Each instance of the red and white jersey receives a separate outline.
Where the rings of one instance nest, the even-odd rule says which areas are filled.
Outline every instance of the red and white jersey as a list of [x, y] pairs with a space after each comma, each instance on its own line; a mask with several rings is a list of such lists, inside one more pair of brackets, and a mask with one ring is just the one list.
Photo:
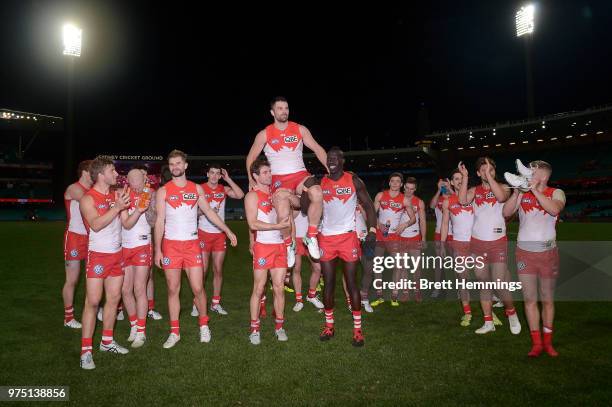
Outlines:
[[[413, 196], [410, 201], [411, 205], [416, 217], [416, 222], [412, 225], [404, 229], [400, 235], [402, 237], [411, 238], [409, 237], [414, 237], [420, 234], [419, 215], [419, 197]], [[404, 223], [409, 222], [410, 218], [406, 211], [403, 211], [400, 219], [400, 223]]]
[[365, 217], [361, 210], [359, 206], [357, 206], [355, 211], [356, 229], [357, 237], [362, 240], [365, 239], [368, 233], [368, 229]]
[[165, 204], [165, 224], [164, 239], [183, 241], [198, 240], [197, 230], [198, 224], [198, 206], [197, 204], [199, 197], [196, 184], [188, 180], [186, 185], [182, 187], [177, 186], [172, 179], [163, 186], [166, 190]]
[[474, 199], [472, 204], [474, 209], [474, 222], [472, 230], [472, 237], [485, 241], [494, 241], [506, 236], [506, 224], [503, 215], [503, 204], [498, 201], [493, 192], [489, 189], [485, 189], [482, 185], [475, 186]]
[[[558, 216], [553, 216], [544, 210], [533, 193], [530, 191], [523, 194], [518, 210], [519, 214], [519, 230], [517, 239], [517, 243], [520, 248], [530, 251], [543, 251], [548, 250], [556, 246], [556, 225], [558, 220]], [[555, 188], [547, 187], [543, 192], [548, 199], [552, 199]]]
[[[437, 234], [441, 234], [442, 217], [443, 213], [442, 212], [443, 203], [445, 199], [448, 199], [448, 195], [440, 195], [437, 203], [434, 209], [435, 216], [436, 220], [435, 233]], [[449, 236], [453, 235], [453, 231], [452, 224], [449, 218], [448, 233]]]
[[[255, 190], [258, 198], [257, 207], [257, 220], [270, 224], [277, 224], [277, 215], [271, 201], [271, 195], [260, 190]], [[280, 230], [271, 230], [269, 231], [255, 231], [255, 241], [260, 243], [269, 244], [275, 244], [282, 243], [283, 241]]]
[[[122, 228], [122, 247], [130, 249], [149, 244], [151, 243], [151, 227], [147, 221], [144, 212], [139, 218], [135, 225], [130, 229]], [[132, 215], [136, 210], [136, 200], [140, 194], [132, 190], [130, 192], [130, 199], [131, 203], [128, 209], [128, 215]]]
[[356, 189], [353, 180], [353, 174], [349, 172], [345, 172], [337, 181], [325, 176], [321, 179], [321, 186], [323, 197], [323, 212], [321, 230], [321, 234], [327, 236], [342, 234], [349, 232], [355, 231], [356, 224], [355, 219], [355, 213], [357, 205], [357, 200]]
[[[227, 195], [225, 191], [225, 187], [223, 185], [219, 184], [213, 189], [206, 183], [201, 184], [204, 191], [204, 196], [211, 207], [219, 216], [223, 220], [225, 220], [225, 206]], [[213, 233], [222, 233], [224, 232], [208, 220], [208, 219], [204, 214], [199, 216], [198, 228], [204, 232]]]
[[378, 223], [382, 225], [389, 225], [388, 233], [396, 233], [403, 212], [405, 212], [404, 202], [405, 196], [400, 192], [394, 197], [392, 197], [389, 190], [386, 190], [382, 192], [378, 214]]
[[465, 205], [461, 205], [458, 198], [458, 195], [454, 194], [448, 197], [449, 219], [452, 226], [453, 234], [453, 241], [469, 242], [471, 238], [474, 220], [474, 210], [472, 204]]
[[[91, 230], [86, 221], [84, 223], [89, 234], [88, 247], [89, 252], [106, 253], [118, 253], [121, 249], [121, 232], [122, 230], [120, 216], [116, 216], [109, 224], [97, 232]], [[93, 198], [95, 208], [99, 216], [106, 214], [115, 204], [115, 195], [114, 190], [105, 195], [92, 188], [85, 193]]]
[[272, 175], [281, 175], [297, 173], [301, 171], [305, 171], [305, 166], [303, 160], [303, 140], [297, 123], [289, 121], [286, 130], [280, 130], [273, 124], [266, 127], [266, 143], [263, 151], [270, 165]]
[[[71, 232], [83, 235], [87, 235], [87, 231], [81, 214], [79, 205], [79, 201], [72, 199], [64, 199], [67, 219], [67, 230]], [[83, 192], [87, 192], [89, 190], [79, 182], [77, 182], [72, 185], [76, 185], [81, 188]]]

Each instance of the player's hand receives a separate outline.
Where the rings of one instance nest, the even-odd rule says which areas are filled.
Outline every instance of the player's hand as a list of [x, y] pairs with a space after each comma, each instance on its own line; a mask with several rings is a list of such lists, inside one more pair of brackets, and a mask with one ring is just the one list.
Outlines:
[[399, 236], [407, 227], [407, 223], [400, 223], [396, 229], [396, 232]]
[[115, 206], [121, 211], [129, 207], [130, 203], [129, 189], [127, 185], [124, 185], [123, 189], [119, 190], [115, 192]]
[[154, 257], [154, 263], [158, 268], [162, 269], [162, 264], [163, 254], [161, 251], [157, 251], [156, 249]]
[[437, 183], [437, 184], [438, 191], [441, 191], [442, 186], [445, 185], [445, 181], [443, 179], [439, 179]]
[[280, 230], [288, 228], [291, 226], [290, 218], [288, 217], [287, 217], [281, 221], [282, 222], [277, 223], [278, 230]]
[[221, 171], [221, 177], [223, 180], [227, 180], [230, 179], [230, 178], [226, 169], [222, 168]]
[[225, 233], [230, 241], [230, 243], [232, 247], [236, 247], [237, 245], [237, 238], [235, 234], [230, 230], [227, 230], [229, 231]]
[[461, 173], [463, 177], [468, 177], [468, 171], [463, 162], [461, 162], [463, 161], [459, 162], [458, 167], [459, 172]]
[[492, 178], [491, 171], [492, 166], [487, 158], [485, 158], [485, 167], [484, 172], [485, 170], [485, 176], [487, 179], [488, 180]]
[[141, 199], [139, 196], [135, 201], [135, 206], [138, 212], [141, 214], [145, 213], [148, 210], [150, 206], [151, 201], [149, 200], [145, 200], [144, 203], [143, 207], [140, 206]]

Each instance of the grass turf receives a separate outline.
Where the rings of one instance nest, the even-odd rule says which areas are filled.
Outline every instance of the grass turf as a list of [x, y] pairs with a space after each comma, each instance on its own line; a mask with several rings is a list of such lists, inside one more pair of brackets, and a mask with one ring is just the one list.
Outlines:
[[[4, 252], [0, 273], [0, 311], [1, 319], [0, 385], [70, 385], [70, 401], [90, 405], [282, 405], [337, 405], [356, 404], [395, 405], [433, 403], [448, 405], [589, 404], [612, 404], [612, 392], [609, 386], [612, 369], [609, 353], [612, 343], [611, 306], [607, 303], [558, 303], [555, 342], [561, 356], [555, 360], [545, 355], [534, 361], [525, 357], [531, 343], [521, 305], [518, 306], [524, 329], [519, 337], [511, 335], [506, 325], [493, 334], [479, 337], [472, 332], [481, 323], [481, 315], [474, 301], [475, 319], [469, 329], [459, 327], [459, 304], [445, 301], [403, 304], [394, 310], [386, 302], [372, 314], [364, 314], [365, 348], [351, 347], [352, 321], [337, 284], [336, 337], [326, 344], [317, 339], [324, 318], [308, 303], [300, 313], [292, 312], [293, 297], [287, 296], [286, 327], [290, 340], [279, 344], [274, 338], [271, 318], [262, 320], [262, 345], [254, 347], [248, 343], [248, 300], [252, 283], [251, 259], [245, 247], [248, 241], [245, 223], [231, 223], [240, 241], [239, 248], [229, 248], [225, 266], [223, 304], [230, 313], [226, 318], [211, 314], [212, 343], [203, 345], [198, 342], [196, 318], [190, 317], [191, 297], [185, 277], [182, 291], [181, 342], [171, 350], [161, 349], [168, 330], [165, 283], [161, 270], [155, 271], [157, 309], [166, 317], [160, 321], [148, 320], [146, 345], [123, 356], [93, 352], [97, 367], [93, 372], [79, 369], [80, 331], [63, 328], [61, 290], [63, 284], [62, 237], [64, 223], [5, 222], [1, 224], [0, 242]], [[566, 240], [612, 240], [612, 228], [606, 224], [566, 224], [559, 224], [559, 238]], [[127, 319], [116, 324], [115, 339], [126, 346], [129, 326]], [[84, 284], [81, 280], [75, 301], [76, 317], [81, 317]], [[101, 328], [98, 324], [94, 341], [95, 348], [100, 341]]]

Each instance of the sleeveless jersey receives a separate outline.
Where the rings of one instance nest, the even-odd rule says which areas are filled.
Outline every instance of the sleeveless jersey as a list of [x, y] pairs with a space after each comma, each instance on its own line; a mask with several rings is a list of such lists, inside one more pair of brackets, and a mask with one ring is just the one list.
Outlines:
[[[255, 190], [258, 198], [257, 207], [257, 220], [271, 224], [277, 224], [277, 214], [271, 202], [271, 195], [259, 190]], [[260, 243], [269, 244], [274, 244], [283, 243], [283, 239], [279, 230], [271, 230], [269, 231], [255, 231], [255, 241]]]
[[[530, 251], [543, 251], [548, 250], [556, 246], [556, 227], [558, 216], [553, 216], [544, 210], [537, 200], [534, 194], [531, 191], [523, 194], [519, 207], [519, 230], [517, 240], [518, 247]], [[543, 192], [548, 199], [552, 199], [555, 188], [547, 187]]]
[[[448, 199], [448, 195], [440, 195], [437, 203], [434, 209], [436, 221], [435, 232], [437, 234], [441, 233], [442, 215], [442, 210], [443, 200]], [[453, 231], [452, 224], [449, 219], [448, 231], [448, 235], [451, 236], [453, 235]]]
[[392, 197], [389, 190], [385, 190], [382, 194], [380, 201], [380, 205], [378, 213], [378, 223], [384, 226], [389, 225], [388, 233], [396, 233], [397, 227], [399, 225], [402, 214], [405, 210], [403, 201], [405, 197], [400, 191], [396, 197]]
[[[84, 222], [89, 233], [88, 247], [89, 251], [100, 253], [116, 253], [121, 250], [121, 222], [119, 214], [106, 226], [97, 232], [91, 230], [87, 222]], [[95, 208], [99, 216], [106, 214], [115, 204], [115, 195], [114, 190], [105, 195], [92, 188], [86, 194], [93, 198]]]
[[[411, 204], [416, 217], [416, 222], [412, 225], [405, 229], [400, 235], [402, 237], [409, 238], [414, 237], [420, 234], [419, 215], [419, 197], [413, 196], [410, 201]], [[409, 222], [410, 218], [406, 211], [403, 211], [400, 219], [400, 223], [404, 223]]]
[[[79, 201], [72, 199], [64, 199], [67, 219], [67, 230], [74, 233], [82, 235], [87, 235], [87, 231], [81, 214], [79, 205]], [[85, 192], [89, 191], [79, 181], [72, 185], [76, 185], [81, 188]]]
[[[127, 248], [133, 248], [149, 244], [151, 243], [151, 227], [147, 221], [144, 212], [139, 218], [135, 225], [130, 230], [123, 228], [122, 231], [122, 247]], [[140, 194], [132, 190], [130, 192], [130, 199], [131, 203], [128, 209], [128, 215], [132, 215], [136, 210], [136, 200]]]
[[471, 238], [474, 219], [474, 210], [472, 204], [462, 205], [459, 202], [458, 195], [454, 194], [448, 197], [449, 219], [452, 225], [453, 235], [453, 241], [469, 242]]
[[297, 123], [289, 122], [285, 130], [280, 130], [273, 124], [266, 127], [266, 143], [264, 147], [264, 153], [270, 165], [272, 175], [283, 175], [296, 173], [301, 171], [305, 171], [305, 166], [303, 160], [303, 140]]
[[472, 237], [485, 241], [494, 241], [506, 236], [506, 224], [503, 215], [503, 204], [498, 201], [493, 192], [489, 189], [485, 189], [482, 185], [478, 185], [475, 189], [474, 196], [474, 200], [472, 204], [474, 209], [474, 222], [472, 230]]
[[[225, 187], [219, 183], [214, 189], [209, 187], [207, 183], [201, 184], [204, 191], [204, 196], [207, 201], [213, 210], [215, 210], [221, 219], [225, 221], [225, 206], [227, 195], [225, 191]], [[199, 216], [198, 228], [204, 232], [213, 233], [223, 233], [221, 229], [220, 229], [211, 222], [208, 219], [204, 214]]]
[[179, 187], [171, 180], [163, 186], [166, 190], [165, 205], [165, 228], [164, 239], [183, 241], [197, 240], [198, 210], [197, 202], [199, 197], [196, 184], [188, 180], [184, 187]]
[[355, 213], [357, 205], [357, 200], [356, 189], [353, 180], [353, 173], [345, 172], [337, 181], [325, 176], [321, 179], [321, 186], [323, 197], [323, 210], [321, 234], [325, 236], [336, 235], [355, 231], [356, 224], [355, 219]]

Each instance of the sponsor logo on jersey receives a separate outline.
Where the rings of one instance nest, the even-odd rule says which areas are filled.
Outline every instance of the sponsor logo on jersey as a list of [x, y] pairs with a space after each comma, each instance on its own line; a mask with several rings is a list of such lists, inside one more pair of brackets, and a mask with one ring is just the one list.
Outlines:
[[141, 258], [147, 258], [148, 256], [148, 254], [146, 253], [142, 253], [138, 256]]
[[299, 141], [297, 136], [295, 135], [290, 135], [288, 136], [284, 136], [284, 142], [287, 143], [296, 143]]
[[258, 265], [260, 266], [264, 266], [266, 263], [266, 259], [262, 257], [260, 257], [257, 261]]
[[188, 201], [192, 200], [196, 200], [197, 198], [197, 194], [195, 193], [183, 193], [183, 200]]
[[396, 201], [391, 201], [389, 204], [390, 208], [396, 209], [400, 209], [404, 206], [403, 205], [402, 203], [394, 202]]
[[107, 204], [98, 204], [97, 208], [100, 209], [107, 209]]
[[213, 194], [213, 199], [223, 199], [225, 195], [226, 194], [222, 192], [218, 192]]
[[336, 195], [352, 195], [352, 191], [353, 192], [351, 187], [339, 187], [337, 188], [336, 189]]
[[205, 242], [202, 241], [201, 240], [199, 244], [201, 249], [204, 249], [205, 245]]
[[98, 264], [94, 266], [93, 270], [96, 275], [101, 275], [104, 271], [104, 266], [99, 264]]

